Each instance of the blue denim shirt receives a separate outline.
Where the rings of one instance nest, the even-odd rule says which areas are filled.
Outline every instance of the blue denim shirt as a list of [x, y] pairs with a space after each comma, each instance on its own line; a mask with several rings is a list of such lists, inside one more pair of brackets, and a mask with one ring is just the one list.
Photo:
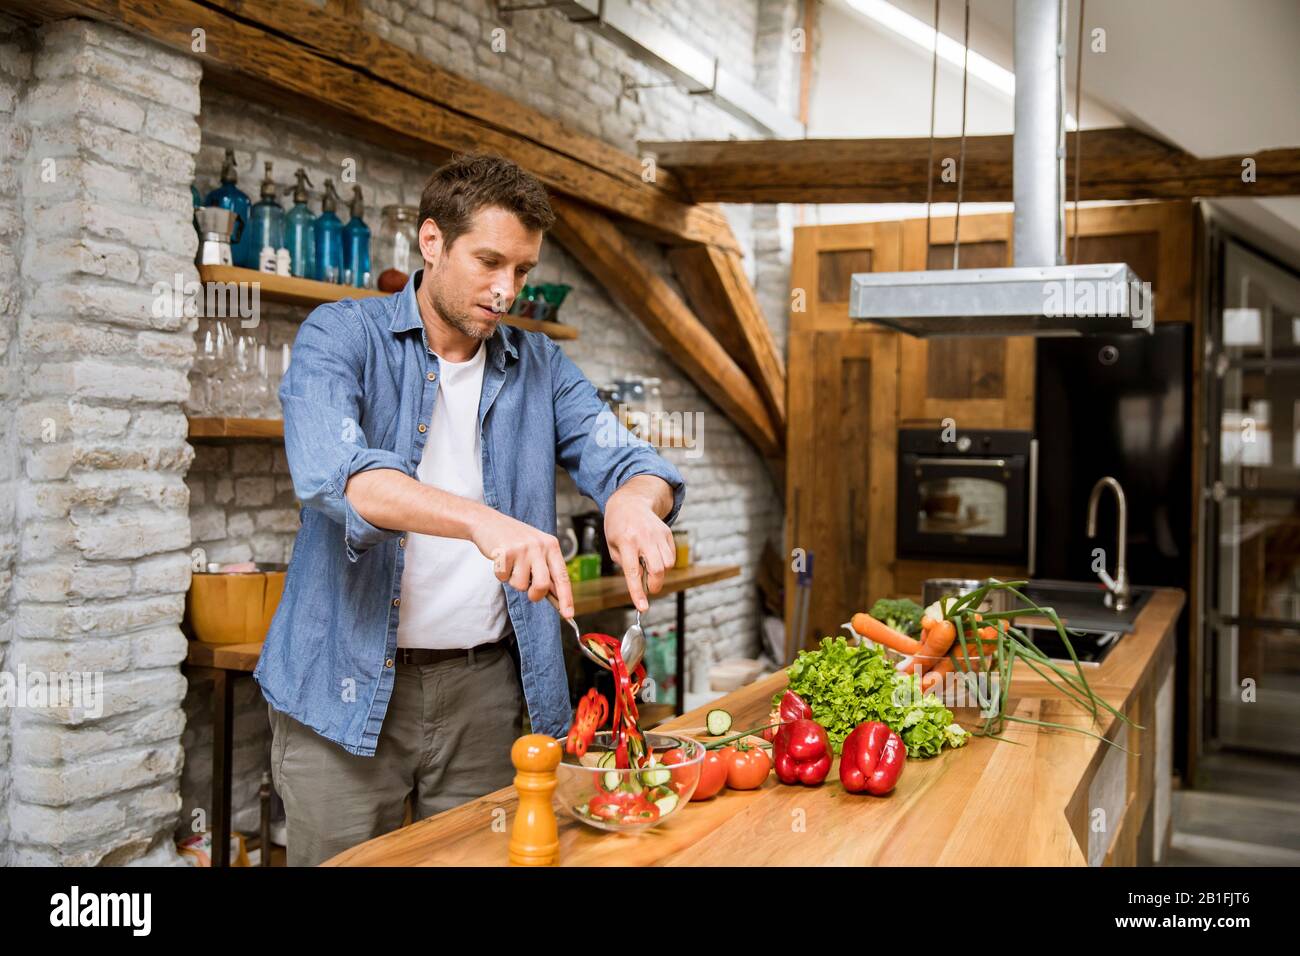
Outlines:
[[[427, 373], [438, 371], [438, 360], [429, 348], [414, 293], [421, 275], [418, 271], [398, 295], [328, 303], [313, 310], [296, 336], [291, 365], [278, 392], [284, 412], [285, 446], [296, 493], [302, 505], [301, 522], [280, 602], [254, 674], [269, 704], [357, 755], [373, 756], [394, 684], [400, 590], [405, 549], [398, 544], [401, 532], [374, 527], [353, 508], [343, 492], [350, 475], [369, 469], [395, 469], [415, 478], [427, 436], [417, 426], [429, 423], [438, 389]], [[550, 534], [556, 530], [555, 472], [557, 463], [567, 470], [581, 491], [603, 508], [611, 494], [631, 477], [646, 473], [663, 478], [673, 488], [672, 522], [685, 496], [682, 476], [650, 446], [624, 430], [585, 377], [550, 338], [501, 324], [490, 340], [479, 408], [484, 496], [488, 506]], [[526, 594], [502, 584], [520, 653], [522, 685], [534, 731], [559, 736], [568, 731], [571, 709], [557, 614], [546, 601], [531, 603]]]

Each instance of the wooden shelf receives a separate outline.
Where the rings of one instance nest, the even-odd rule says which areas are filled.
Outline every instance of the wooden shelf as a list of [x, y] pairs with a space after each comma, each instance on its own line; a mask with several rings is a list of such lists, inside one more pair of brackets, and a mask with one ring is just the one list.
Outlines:
[[[193, 443], [219, 444], [245, 440], [282, 441], [284, 436], [283, 421], [279, 419], [258, 419], [231, 417], [202, 417], [186, 416], [189, 424], [188, 440]], [[659, 448], [681, 448], [685, 446], [680, 435], [663, 435], [663, 444], [655, 445]]]
[[[612, 608], [631, 606], [626, 580], [622, 573], [584, 581], [571, 582], [575, 606], [575, 615], [589, 614]], [[670, 594], [737, 576], [742, 572], [739, 565], [693, 565], [683, 569], [671, 569], [665, 572], [663, 586], [659, 594], [651, 596], [652, 603]]]
[[230, 417], [187, 417], [189, 427], [188, 438], [191, 443], [210, 443], [217, 444], [240, 440], [258, 440], [283, 441], [283, 421], [279, 419], [257, 419]]
[[[378, 290], [324, 282], [289, 276], [282, 276], [239, 267], [219, 265], [202, 265], [197, 267], [203, 283], [258, 283], [260, 297], [270, 301], [308, 307], [350, 298], [365, 298], [389, 295]], [[507, 315], [504, 320], [507, 324], [526, 331], [540, 332], [556, 340], [576, 340], [579, 332], [574, 328], [557, 322], [539, 321], [524, 317]]]

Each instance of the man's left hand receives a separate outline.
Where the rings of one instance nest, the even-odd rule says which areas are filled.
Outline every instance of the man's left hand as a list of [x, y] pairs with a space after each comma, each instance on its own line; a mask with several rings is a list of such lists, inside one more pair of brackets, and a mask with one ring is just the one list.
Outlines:
[[640, 568], [643, 563], [647, 572], [647, 586], [650, 593], [658, 593], [662, 588], [664, 571], [675, 564], [676, 551], [671, 531], [661, 517], [671, 510], [673, 499], [671, 487], [661, 478], [651, 475], [638, 475], [625, 482], [607, 500], [604, 516], [606, 542], [611, 555], [622, 568], [633, 603], [643, 614], [648, 608], [648, 601], [641, 580]]

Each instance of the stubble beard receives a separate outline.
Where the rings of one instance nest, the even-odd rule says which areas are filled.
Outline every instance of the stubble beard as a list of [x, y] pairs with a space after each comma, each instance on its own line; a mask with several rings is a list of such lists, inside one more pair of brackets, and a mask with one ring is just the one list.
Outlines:
[[480, 342], [491, 338], [495, 331], [495, 324], [472, 318], [468, 312], [456, 309], [437, 291], [431, 289], [431, 301], [437, 313], [447, 324], [461, 333]]

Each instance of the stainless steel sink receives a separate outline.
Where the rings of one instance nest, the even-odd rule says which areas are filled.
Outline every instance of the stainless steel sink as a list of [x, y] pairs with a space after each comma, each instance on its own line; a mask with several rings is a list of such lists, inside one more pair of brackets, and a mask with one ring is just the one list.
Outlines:
[[[1031, 581], [1021, 590], [1036, 606], [1053, 608], [1067, 627], [1104, 634], [1116, 631], [1123, 633], [1132, 632], [1134, 623], [1155, 589], [1150, 588], [1131, 587], [1130, 604], [1124, 611], [1118, 612], [1106, 605], [1107, 591], [1100, 582], [1079, 582], [1036, 579]], [[1021, 607], [1017, 598], [1011, 600]]]
[[[1100, 664], [1125, 635], [1122, 630], [1090, 630], [1078, 631], [1074, 628], [1068, 628], [1068, 638], [1076, 657], [1084, 667], [1094, 667]], [[1064, 643], [1054, 626], [1027, 625], [1019, 627], [1034, 645], [1059, 664], [1074, 665]]]

